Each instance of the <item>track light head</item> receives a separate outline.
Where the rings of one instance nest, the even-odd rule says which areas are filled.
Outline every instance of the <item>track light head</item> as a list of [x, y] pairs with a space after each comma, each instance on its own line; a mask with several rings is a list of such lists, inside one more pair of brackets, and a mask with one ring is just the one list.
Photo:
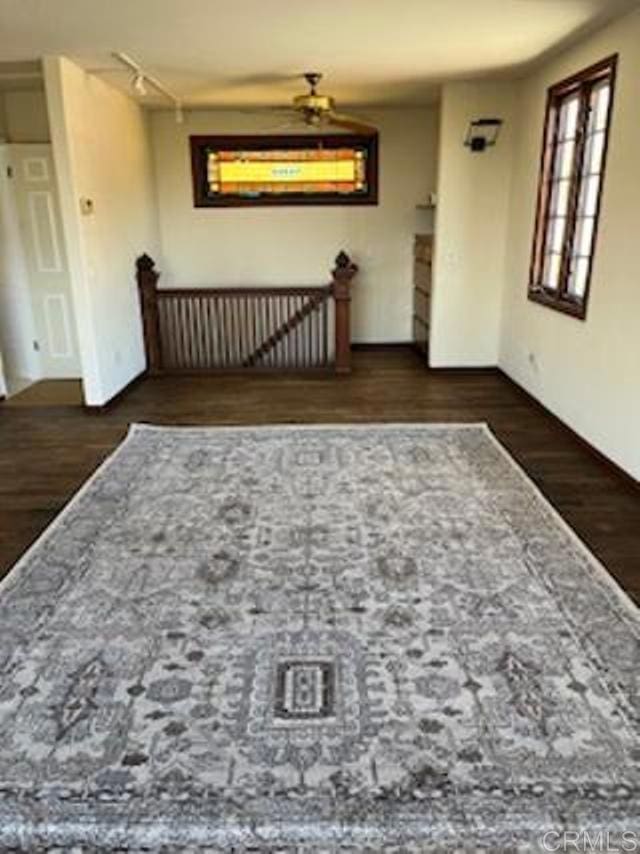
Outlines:
[[145, 96], [147, 93], [147, 89], [145, 84], [145, 80], [144, 76], [141, 72], [137, 72], [134, 76], [132, 83], [133, 88], [136, 93], [141, 96]]

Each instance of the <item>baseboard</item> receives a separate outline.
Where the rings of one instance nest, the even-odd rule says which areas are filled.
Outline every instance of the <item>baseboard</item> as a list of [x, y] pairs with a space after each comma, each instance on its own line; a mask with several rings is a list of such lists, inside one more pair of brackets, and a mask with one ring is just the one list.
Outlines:
[[136, 385], [148, 376], [148, 372], [146, 369], [134, 377], [115, 395], [103, 404], [99, 405], [95, 405], [83, 404], [84, 410], [90, 414], [102, 414], [108, 411], [120, 402], [124, 396], [128, 394]]
[[593, 445], [553, 412], [537, 398], [510, 376], [501, 368], [497, 368], [498, 373], [516, 390], [532, 404], [550, 418], [585, 449], [602, 463], [616, 476], [637, 491], [640, 492], [640, 481], [636, 480], [632, 475]]
[[379, 342], [351, 343], [351, 351], [372, 351], [406, 349], [414, 349], [414, 342], [410, 341], [397, 341], [395, 342]]
[[495, 376], [501, 373], [500, 369], [496, 366], [485, 366], [437, 367], [429, 366], [429, 372], [436, 374], [447, 375], [491, 375]]

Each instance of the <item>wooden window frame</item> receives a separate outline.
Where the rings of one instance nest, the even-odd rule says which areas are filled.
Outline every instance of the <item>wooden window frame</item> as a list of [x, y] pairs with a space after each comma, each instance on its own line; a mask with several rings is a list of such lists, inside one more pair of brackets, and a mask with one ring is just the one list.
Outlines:
[[[378, 156], [378, 134], [322, 134], [240, 135], [190, 135], [190, 144], [194, 207], [231, 208], [280, 206], [377, 205], [379, 173]], [[209, 149], [246, 150], [277, 149], [281, 148], [302, 149], [314, 147], [319, 144], [329, 148], [352, 147], [365, 148], [367, 155], [366, 167], [367, 189], [365, 193], [348, 195], [334, 192], [314, 195], [290, 192], [282, 195], [238, 196], [234, 195], [213, 197], [209, 192], [207, 162]]]
[[[602, 195], [604, 185], [615, 89], [618, 54], [614, 54], [548, 88], [539, 173], [535, 226], [529, 278], [528, 295], [530, 300], [582, 320], [586, 318], [594, 259], [597, 244]], [[584, 293], [581, 298], [573, 296], [568, 289], [571, 270], [571, 253], [575, 236], [586, 141], [585, 137], [590, 111], [590, 98], [593, 88], [604, 80], [609, 80], [610, 92], [604, 135], [600, 179], [594, 215], [594, 228]], [[551, 199], [551, 185], [554, 174], [554, 162], [557, 149], [558, 123], [562, 103], [570, 96], [578, 94], [580, 99], [577, 123], [576, 142], [569, 182], [569, 204], [563, 241], [558, 285], [557, 289], [547, 287], [542, 283]]]

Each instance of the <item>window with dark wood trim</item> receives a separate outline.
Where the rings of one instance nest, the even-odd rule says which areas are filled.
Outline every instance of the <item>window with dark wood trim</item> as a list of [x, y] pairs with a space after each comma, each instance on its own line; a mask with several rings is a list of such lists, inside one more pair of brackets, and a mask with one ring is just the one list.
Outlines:
[[533, 249], [529, 287], [529, 299], [583, 319], [586, 314], [606, 160], [617, 58], [613, 56], [551, 87], [548, 92]]

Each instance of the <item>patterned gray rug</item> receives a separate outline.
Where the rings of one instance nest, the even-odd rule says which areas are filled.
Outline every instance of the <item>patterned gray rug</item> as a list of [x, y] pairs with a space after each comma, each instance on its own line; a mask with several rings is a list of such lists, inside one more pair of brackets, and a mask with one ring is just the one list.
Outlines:
[[373, 850], [446, 850], [451, 846], [545, 850], [542, 837], [570, 830], [619, 834], [640, 829], [637, 675], [640, 627], [639, 614], [483, 426], [405, 426], [388, 427], [196, 429], [138, 427], [6, 579], [0, 592], [0, 847], [85, 846], [180, 850], [180, 846], [263, 851], [301, 844], [316, 852], [346, 847]]

